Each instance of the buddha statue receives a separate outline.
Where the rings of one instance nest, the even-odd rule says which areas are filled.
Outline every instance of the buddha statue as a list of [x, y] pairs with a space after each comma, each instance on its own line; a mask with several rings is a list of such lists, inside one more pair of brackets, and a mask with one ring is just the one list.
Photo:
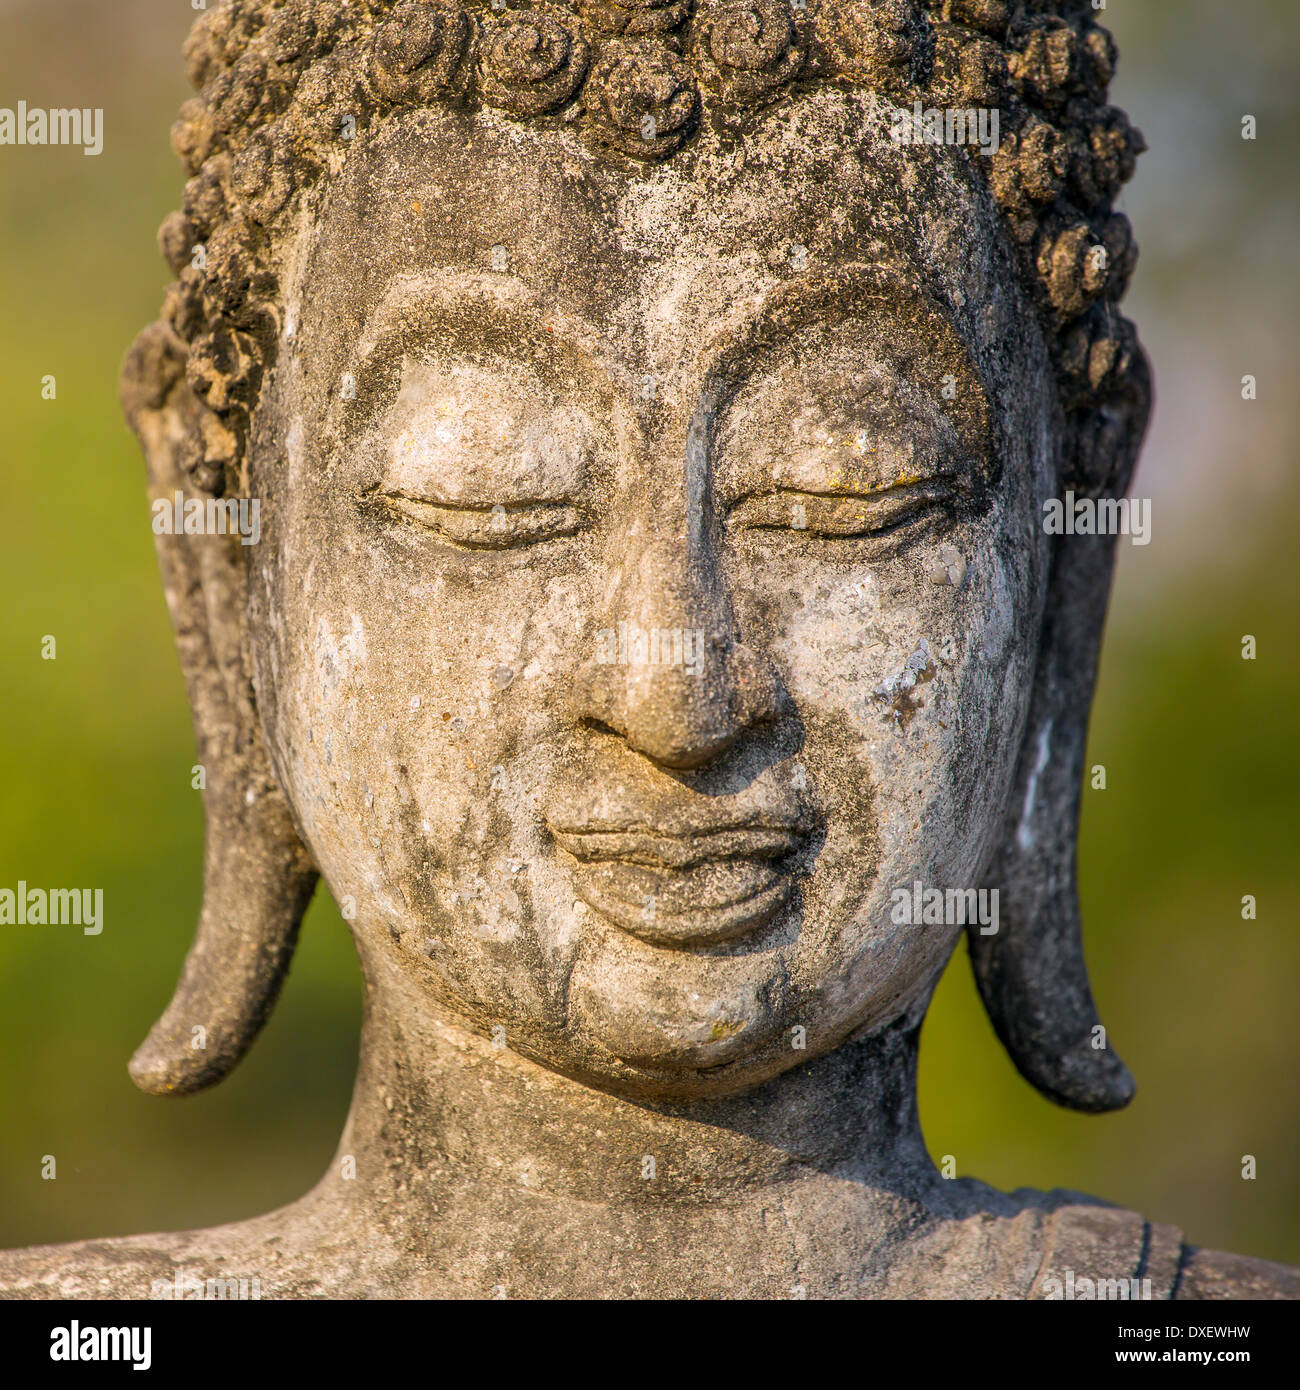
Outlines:
[[1127, 491], [1150, 406], [1149, 368], [1119, 304], [1136, 257], [1128, 220], [1112, 208], [1143, 141], [1105, 97], [1117, 51], [1086, 0], [234, 0], [201, 15], [185, 48], [194, 88], [172, 135], [190, 182], [159, 238], [177, 280], [124, 364], [123, 399], [156, 499], [258, 503], [258, 537], [170, 527], [156, 541], [207, 781], [203, 913], [174, 998], [130, 1064], [136, 1084], [157, 1096], [191, 1094], [224, 1078], [270, 1014], [320, 877], [350, 924], [367, 999], [355, 1097], [335, 1161], [313, 1191], [280, 1211], [218, 1228], [14, 1251], [0, 1255], [0, 1285], [9, 1295], [150, 1298], [179, 1279], [257, 1279], [263, 1297], [959, 1298], [1296, 1296], [1295, 1270], [1189, 1246], [1178, 1230], [1074, 1192], [1000, 1191], [936, 1169], [920, 1134], [915, 1091], [918, 1036], [932, 991], [963, 934], [994, 1029], [1025, 1079], [1057, 1104], [1095, 1113], [1125, 1106], [1135, 1086], [1097, 1018], [1083, 959], [1074, 873], [1081, 767], [1116, 537], [1048, 532], [1043, 504], [1064, 494], [1113, 500]]

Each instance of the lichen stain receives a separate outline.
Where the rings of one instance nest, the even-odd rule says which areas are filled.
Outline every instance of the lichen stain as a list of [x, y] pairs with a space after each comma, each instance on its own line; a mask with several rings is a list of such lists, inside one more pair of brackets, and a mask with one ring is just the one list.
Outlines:
[[938, 672], [926, 640], [921, 639], [916, 650], [909, 656], [902, 670], [894, 676], [887, 677], [872, 692], [873, 699], [884, 704], [886, 717], [891, 717], [898, 728], [906, 728], [924, 705], [916, 696], [916, 686], [931, 681]]

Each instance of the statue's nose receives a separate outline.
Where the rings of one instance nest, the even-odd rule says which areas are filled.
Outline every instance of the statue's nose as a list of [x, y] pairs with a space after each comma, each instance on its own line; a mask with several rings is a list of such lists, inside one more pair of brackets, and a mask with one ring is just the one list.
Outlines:
[[751, 726], [776, 715], [779, 686], [767, 658], [740, 640], [715, 550], [689, 535], [685, 525], [677, 535], [659, 531], [629, 544], [620, 560], [600, 626], [580, 669], [576, 690], [579, 716], [599, 721], [623, 736], [632, 747], [666, 768], [685, 769], [702, 766], [731, 748]]

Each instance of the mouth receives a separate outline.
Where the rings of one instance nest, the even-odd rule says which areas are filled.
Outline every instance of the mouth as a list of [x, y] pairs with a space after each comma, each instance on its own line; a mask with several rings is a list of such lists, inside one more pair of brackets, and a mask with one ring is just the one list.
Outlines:
[[669, 829], [631, 822], [595, 821], [579, 825], [547, 823], [558, 847], [574, 860], [573, 877], [579, 898], [613, 925], [647, 943], [681, 949], [715, 945], [757, 930], [772, 920], [788, 902], [794, 885], [791, 861], [807, 832], [796, 820], [769, 815], [736, 823], [698, 823]]

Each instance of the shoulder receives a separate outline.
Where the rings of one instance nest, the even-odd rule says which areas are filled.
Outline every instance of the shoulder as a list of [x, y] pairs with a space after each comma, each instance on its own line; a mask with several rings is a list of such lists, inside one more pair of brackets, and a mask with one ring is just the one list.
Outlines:
[[194, 1257], [196, 1242], [202, 1231], [46, 1245], [0, 1251], [0, 1299], [148, 1299], [155, 1296], [155, 1284], [171, 1281], [177, 1270]]
[[961, 1221], [965, 1245], [983, 1247], [985, 1263], [999, 1271], [998, 1284], [1020, 1290], [1002, 1296], [1049, 1300], [1300, 1299], [1300, 1270], [1253, 1257], [1200, 1249], [1187, 1243], [1178, 1227], [1145, 1219], [1141, 1214], [1075, 1192], [1022, 1190], [1007, 1195], [991, 1213]]
[[1133, 1300], [1300, 1299], [1300, 1270], [1261, 1259], [1200, 1249], [1187, 1243], [1178, 1227], [1148, 1220], [1139, 1213], [1069, 1190], [1000, 1192], [972, 1179], [954, 1179], [948, 1186], [949, 1210], [916, 1232], [896, 1254], [882, 1282], [884, 1296], [929, 1299]]
[[303, 1231], [283, 1210], [261, 1218], [213, 1228], [39, 1246], [0, 1251], [0, 1299], [77, 1299], [148, 1300], [245, 1299], [330, 1296], [338, 1291], [332, 1286], [343, 1277], [344, 1261], [337, 1257], [336, 1243], [320, 1232]]
[[1224, 1252], [1185, 1247], [1185, 1255], [1179, 1279], [1173, 1296], [1180, 1300], [1262, 1299], [1267, 1300], [1300, 1300], [1300, 1269], [1266, 1260]]

